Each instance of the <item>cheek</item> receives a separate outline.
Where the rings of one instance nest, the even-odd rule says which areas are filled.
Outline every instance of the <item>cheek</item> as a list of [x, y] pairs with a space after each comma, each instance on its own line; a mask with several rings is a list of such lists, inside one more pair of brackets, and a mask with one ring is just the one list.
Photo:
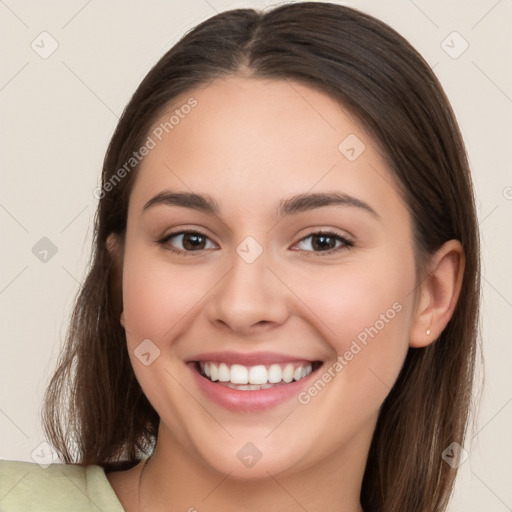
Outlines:
[[406, 264], [402, 268], [387, 266], [381, 269], [375, 266], [371, 269], [361, 265], [343, 266], [296, 276], [292, 286], [304, 303], [318, 319], [316, 323], [323, 326], [322, 331], [335, 347], [344, 350], [347, 339], [359, 339], [364, 343], [365, 335], [369, 336], [368, 329], [373, 326], [380, 332], [388, 331], [403, 332], [409, 315], [403, 312], [408, 311], [412, 301], [412, 292], [415, 280], [413, 269]]
[[335, 400], [343, 401], [350, 395], [357, 402], [378, 407], [396, 380], [407, 352], [409, 341], [408, 336], [413, 314], [413, 291], [415, 284], [414, 260], [406, 254], [400, 258], [386, 258], [370, 265], [360, 264], [347, 265], [315, 272], [315, 277], [299, 276], [292, 286], [315, 317], [313, 321], [333, 350], [333, 358], [330, 365], [335, 376], [331, 383], [340, 390]]
[[123, 271], [123, 304], [127, 334], [131, 343], [138, 339], [150, 338], [157, 343], [166, 339], [179, 325], [182, 320], [199, 304], [209, 288], [209, 281], [208, 276], [204, 275], [198, 266], [183, 266], [177, 271], [162, 257], [155, 257], [154, 250], [150, 251], [146, 248], [135, 246], [127, 248]]

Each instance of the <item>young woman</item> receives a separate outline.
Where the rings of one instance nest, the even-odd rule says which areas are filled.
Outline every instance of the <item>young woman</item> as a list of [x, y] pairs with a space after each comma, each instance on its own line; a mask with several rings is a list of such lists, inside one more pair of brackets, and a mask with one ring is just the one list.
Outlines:
[[37, 510], [216, 511], [232, 510], [428, 512], [446, 510], [457, 470], [442, 457], [448, 447], [454, 458], [464, 442], [475, 357], [479, 293], [479, 249], [471, 179], [461, 136], [445, 94], [428, 65], [400, 35], [383, 23], [356, 10], [331, 3], [307, 2], [279, 6], [266, 12], [244, 9], [217, 14], [186, 34], [149, 72], [126, 107], [108, 148], [100, 186], [92, 267], [76, 302], [66, 348], [46, 395], [44, 422], [49, 440], [67, 464], [42, 469], [27, 463], [1, 463], [6, 510], [38, 506]]

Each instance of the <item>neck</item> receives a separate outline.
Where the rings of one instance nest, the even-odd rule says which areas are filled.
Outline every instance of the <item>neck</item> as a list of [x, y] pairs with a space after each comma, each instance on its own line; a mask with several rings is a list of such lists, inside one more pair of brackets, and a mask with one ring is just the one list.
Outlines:
[[144, 470], [141, 491], [141, 512], [145, 510], [173, 512], [180, 511], [242, 509], [247, 512], [264, 510], [268, 512], [319, 510], [326, 512], [361, 512], [359, 497], [371, 435], [363, 435], [353, 439], [342, 448], [332, 453], [330, 457], [296, 473], [283, 476], [266, 472], [268, 477], [255, 480], [235, 479], [217, 471], [193, 456], [177, 441], [166, 427], [161, 422], [156, 449]]

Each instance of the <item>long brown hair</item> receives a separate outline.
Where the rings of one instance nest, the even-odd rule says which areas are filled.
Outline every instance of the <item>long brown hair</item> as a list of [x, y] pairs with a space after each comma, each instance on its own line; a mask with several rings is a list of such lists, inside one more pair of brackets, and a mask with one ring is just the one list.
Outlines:
[[382, 406], [372, 442], [362, 486], [361, 503], [365, 509], [386, 512], [445, 511], [457, 472], [441, 459], [442, 451], [454, 441], [463, 446], [470, 404], [477, 343], [480, 290], [479, 242], [471, 179], [463, 142], [452, 110], [440, 84], [427, 64], [405, 39], [387, 25], [355, 9], [331, 3], [307, 2], [282, 5], [266, 12], [249, 9], [236, 9], [215, 15], [187, 33], [147, 74], [125, 109], [109, 145], [102, 172], [102, 190], [95, 220], [94, 245], [90, 270], [77, 297], [65, 345], [57, 369], [46, 392], [42, 417], [47, 437], [66, 463], [97, 464], [108, 470], [130, 468], [155, 447], [160, 417], [145, 397], [132, 370], [127, 351], [125, 333], [119, 322], [122, 306], [119, 264], [115, 265], [106, 246], [107, 236], [114, 232], [122, 238], [126, 229], [128, 200], [137, 165], [113, 187], [105, 186], [145, 141], [153, 122], [177, 97], [220, 76], [241, 73], [258, 78], [295, 80], [325, 92], [358, 117], [378, 144], [402, 192], [413, 222], [416, 260], [421, 269], [428, 256], [450, 239], [459, 239], [465, 252], [465, 268], [461, 293], [453, 317], [435, 342], [425, 348], [410, 348], [401, 373]]

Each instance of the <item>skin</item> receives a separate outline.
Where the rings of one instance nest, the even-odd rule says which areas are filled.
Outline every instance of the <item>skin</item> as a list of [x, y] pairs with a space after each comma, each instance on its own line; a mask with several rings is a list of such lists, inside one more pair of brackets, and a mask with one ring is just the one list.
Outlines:
[[[464, 264], [462, 248], [456, 240], [449, 241], [429, 259], [426, 278], [417, 282], [409, 214], [376, 145], [357, 120], [326, 94], [295, 82], [257, 79], [239, 75], [217, 80], [178, 99], [169, 112], [193, 96], [199, 104], [144, 158], [131, 191], [125, 245], [111, 235], [107, 246], [122, 267], [123, 311], [120, 321], [125, 328], [129, 353], [137, 379], [161, 419], [157, 446], [143, 473], [141, 509], [217, 511], [237, 508], [246, 511], [318, 510], [360, 512], [359, 496], [367, 455], [380, 407], [398, 375], [409, 347], [420, 347], [432, 343], [450, 319], [459, 294]], [[232, 412], [212, 402], [199, 389], [183, 361], [203, 351], [224, 350], [243, 352], [272, 351], [325, 362], [320, 375], [348, 350], [359, 333], [371, 326], [397, 302], [402, 308], [306, 406], [299, 403], [296, 397], [264, 412]], [[368, 204], [377, 215], [355, 206], [330, 205], [276, 219], [277, 202], [296, 194], [336, 191], [350, 195]], [[141, 211], [151, 198], [166, 189], [210, 195], [221, 207], [218, 216], [179, 206], [159, 205]], [[176, 254], [155, 242], [165, 235], [185, 229], [198, 229], [208, 236], [202, 251], [187, 255]], [[140, 464], [129, 470], [106, 475], [127, 512], [137, 511]], [[322, 229], [332, 231], [354, 242], [353, 248], [333, 241], [338, 250], [329, 254], [314, 246], [311, 236]], [[148, 337], [162, 351], [150, 366], [142, 365], [133, 352]], [[337, 147], [351, 133], [365, 143], [365, 151], [352, 162]], [[241, 258], [235, 248], [249, 235], [264, 249], [252, 264]], [[243, 465], [236, 454], [247, 442], [253, 442], [263, 456], [251, 469]], [[185, 251], [179, 235], [166, 244]], [[169, 119], [168, 111], [158, 121]]]

